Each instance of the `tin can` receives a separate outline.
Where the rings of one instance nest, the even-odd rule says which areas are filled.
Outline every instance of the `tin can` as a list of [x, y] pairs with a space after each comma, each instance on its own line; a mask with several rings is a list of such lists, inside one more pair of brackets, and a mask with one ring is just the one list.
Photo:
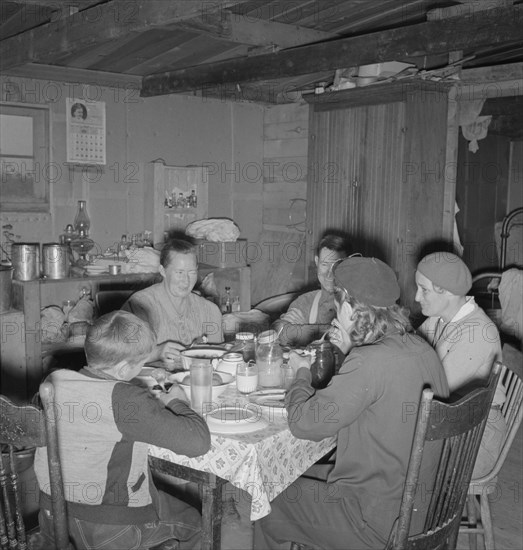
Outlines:
[[40, 276], [40, 243], [12, 243], [11, 256], [14, 271], [13, 272], [13, 279], [23, 281], [28, 281], [38, 279]]
[[46, 243], [42, 245], [42, 250], [43, 262], [42, 260], [43, 275], [50, 279], [61, 279], [67, 277], [69, 274], [70, 261], [69, 260], [69, 249], [67, 245], [55, 243]]

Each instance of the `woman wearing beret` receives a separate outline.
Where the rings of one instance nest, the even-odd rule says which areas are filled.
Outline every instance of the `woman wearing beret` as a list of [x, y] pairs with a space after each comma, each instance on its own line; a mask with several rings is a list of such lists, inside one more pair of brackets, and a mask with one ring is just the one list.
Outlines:
[[[351, 348], [341, 368], [325, 389], [315, 390], [311, 385], [311, 374], [306, 360], [293, 358], [300, 362], [295, 381], [286, 395], [286, 404], [291, 432], [298, 438], [317, 440], [337, 435], [337, 448], [335, 460], [321, 479], [302, 476], [271, 502], [272, 513], [257, 522], [255, 528], [255, 546], [256, 550], [286, 548], [285, 540], [332, 549], [356, 549], [383, 548], [398, 514], [415, 426], [417, 407], [423, 387], [430, 385], [436, 395], [445, 398], [449, 393], [445, 373], [435, 352], [423, 339], [409, 332], [407, 312], [396, 304], [400, 293], [396, 277], [391, 268], [376, 258], [352, 257], [339, 262], [334, 271], [338, 330], [344, 331], [347, 347]], [[436, 446], [423, 463], [420, 484], [430, 491], [439, 455]], [[411, 530], [413, 534], [422, 531], [428, 499], [420, 499], [416, 507]]]
[[[456, 392], [458, 396], [467, 393], [472, 384], [488, 378], [494, 361], [502, 359], [499, 334], [496, 325], [475, 302], [473, 296], [466, 296], [472, 285], [471, 273], [466, 265], [457, 255], [446, 252], [436, 252], [426, 256], [419, 262], [415, 276], [417, 286], [416, 301], [420, 303], [422, 312], [427, 318], [417, 331], [433, 346], [443, 364], [451, 392]], [[499, 410], [505, 399], [505, 394], [502, 384], [498, 384], [472, 477], [478, 478], [488, 473], [497, 459], [506, 429], [506, 423]]]

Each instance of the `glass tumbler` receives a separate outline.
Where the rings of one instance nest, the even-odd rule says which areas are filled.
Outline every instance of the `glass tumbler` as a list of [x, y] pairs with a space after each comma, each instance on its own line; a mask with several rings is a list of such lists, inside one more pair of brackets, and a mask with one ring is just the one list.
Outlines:
[[259, 376], [258, 373], [258, 368], [254, 361], [250, 361], [247, 363], [239, 363], [236, 372], [236, 380], [237, 388], [240, 393], [246, 394], [254, 392], [257, 389]]
[[211, 364], [202, 362], [193, 364], [190, 367], [191, 391], [190, 389], [191, 399], [191, 408], [200, 415], [202, 415], [210, 410], [212, 406], [212, 380], [213, 368]]

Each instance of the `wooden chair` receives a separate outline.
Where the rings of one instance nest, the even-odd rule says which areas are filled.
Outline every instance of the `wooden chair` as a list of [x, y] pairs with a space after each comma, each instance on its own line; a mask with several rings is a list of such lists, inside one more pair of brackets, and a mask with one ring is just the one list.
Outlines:
[[523, 400], [523, 380], [512, 370], [505, 365], [502, 369], [500, 379], [506, 391], [506, 399], [500, 412], [506, 420], [507, 429], [499, 457], [490, 472], [483, 477], [471, 480], [468, 490], [466, 521], [462, 523], [459, 530], [460, 534], [469, 534], [469, 547], [475, 550], [477, 546], [477, 534], [484, 537], [485, 550], [495, 550], [493, 529], [488, 495], [498, 490], [497, 481], [497, 476], [503, 465], [522, 420], [523, 414], [522, 406]]
[[[434, 398], [433, 392], [429, 389], [423, 390], [418, 411], [416, 426], [399, 514], [386, 546], [386, 550], [455, 550], [462, 513], [473, 468], [502, 366], [500, 362], [495, 362], [487, 386], [475, 389], [457, 402], [445, 403]], [[423, 454], [425, 441], [442, 441], [442, 450], [423, 532], [409, 537], [409, 532]], [[304, 546], [292, 543], [291, 550], [304, 549]]]
[[[15, 451], [23, 447], [38, 447], [47, 446], [54, 524], [56, 550], [73, 550], [69, 540], [63, 485], [58, 449], [54, 402], [54, 389], [48, 381], [40, 384], [40, 395], [44, 410], [32, 405], [17, 406], [4, 396], [0, 396], [0, 443], [7, 448], [9, 458], [0, 457], [0, 484], [2, 492], [0, 522], [0, 548], [21, 550], [38, 547], [38, 532], [26, 533], [21, 510], [21, 497], [16, 468]], [[6, 472], [9, 463], [11, 473]], [[8, 498], [11, 489], [13, 498]]]

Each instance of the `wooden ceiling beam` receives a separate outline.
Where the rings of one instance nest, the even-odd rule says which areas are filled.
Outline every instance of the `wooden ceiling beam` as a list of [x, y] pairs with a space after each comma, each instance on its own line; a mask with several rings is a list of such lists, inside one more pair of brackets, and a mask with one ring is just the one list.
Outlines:
[[58, 20], [45, 24], [4, 40], [0, 44], [0, 70], [31, 63], [55, 63], [62, 58], [83, 50], [87, 47], [118, 39], [132, 32], [139, 32], [156, 27], [164, 27], [184, 20], [201, 16], [203, 10], [208, 10], [204, 17], [210, 17], [211, 12], [218, 16], [226, 8], [246, 2], [248, 0], [225, 0], [219, 3], [209, 4], [184, 0], [171, 0], [167, 2], [160, 0], [137, 0], [133, 2], [126, 0], [115, 0], [98, 4], [70, 15], [62, 14]]
[[4, 75], [38, 79], [51, 82], [66, 82], [72, 84], [95, 84], [101, 86], [132, 89], [138, 91], [141, 86], [141, 77], [133, 75], [101, 71], [97, 71], [52, 65], [36, 64], [29, 64], [9, 69], [3, 73]]
[[[8, 0], [11, 2], [16, 3], [22, 5], [31, 5], [46, 6], [55, 10], [60, 10], [63, 6], [62, 7], [63, 2], [56, 0]], [[92, 5], [96, 4], [103, 3], [104, 0], [68, 0], [65, 3], [68, 7], [76, 7], [80, 9], [83, 9]]]
[[316, 44], [303, 46], [279, 52], [261, 55], [254, 58], [244, 57], [212, 64], [205, 64], [146, 76], [143, 80], [142, 93], [143, 97], [188, 91], [211, 85], [218, 85], [232, 82], [239, 83], [290, 77], [385, 61], [407, 61], [411, 58], [459, 50], [472, 51], [476, 48], [519, 41], [523, 41], [523, 5], [518, 5], [511, 8], [493, 10], [442, 21], [434, 21]]
[[337, 38], [336, 34], [312, 29], [296, 25], [286, 24], [274, 21], [258, 19], [228, 11], [222, 11], [219, 18], [206, 16], [190, 19], [174, 26], [175, 27], [207, 34], [213, 37], [236, 43], [258, 46], [273, 46], [278, 49], [290, 48], [305, 44], [309, 44]]

